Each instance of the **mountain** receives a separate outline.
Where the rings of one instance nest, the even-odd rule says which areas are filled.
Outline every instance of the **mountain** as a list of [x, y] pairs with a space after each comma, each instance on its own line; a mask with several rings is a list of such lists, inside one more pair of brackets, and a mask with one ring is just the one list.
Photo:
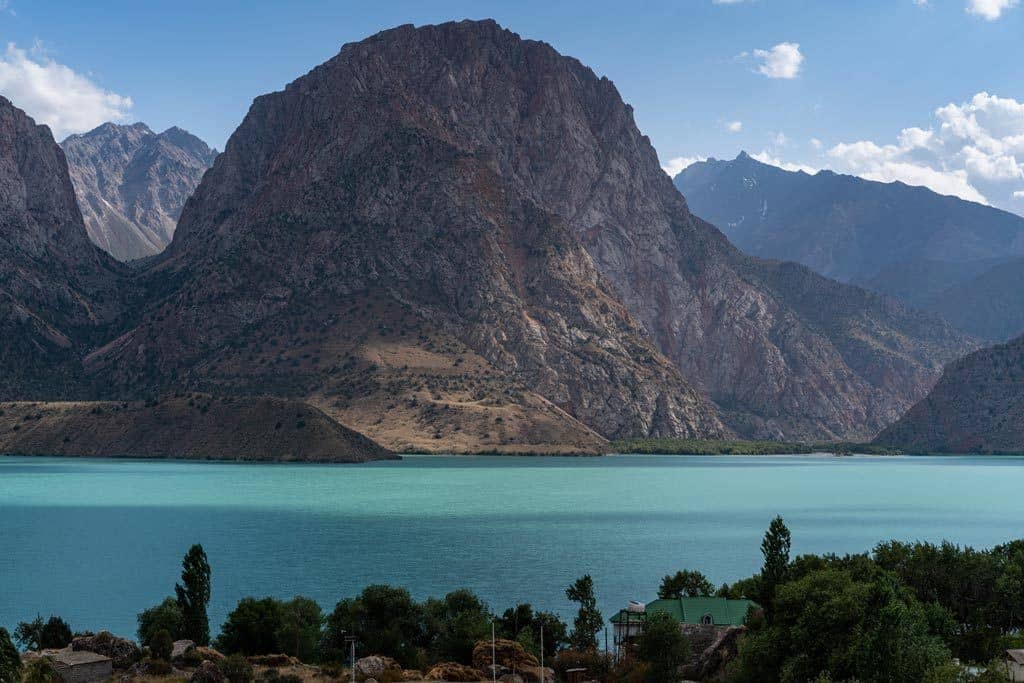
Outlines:
[[89, 242], [76, 201], [63, 154], [46, 126], [38, 126], [25, 113], [0, 96], [0, 339], [0, 399], [79, 396], [86, 392], [80, 357], [98, 342], [124, 311], [125, 275], [120, 265]]
[[962, 329], [968, 330], [986, 339], [1005, 340], [1024, 332], [1024, 257], [1002, 260], [966, 281], [955, 283], [930, 298], [924, 308], [935, 311]]
[[1024, 336], [1010, 342], [977, 351], [949, 365], [933, 390], [896, 423], [881, 433], [875, 442], [913, 452], [1024, 453]]
[[67, 137], [61, 144], [67, 158], [72, 179], [90, 239], [118, 259], [124, 261], [150, 256], [163, 250], [172, 238], [177, 220], [186, 201], [217, 154], [201, 140], [176, 126], [158, 134], [142, 123], [124, 126], [106, 123], [91, 131]]
[[596, 439], [629, 435], [870, 437], [925, 394], [946, 362], [972, 348], [972, 341], [935, 318], [908, 311], [894, 301], [825, 279], [800, 266], [744, 256], [715, 228], [691, 214], [611, 82], [544, 43], [522, 39], [489, 20], [419, 27], [403, 26], [343, 47], [340, 54], [284, 88], [257, 100], [185, 207], [171, 246], [138, 277], [152, 298], [134, 326], [87, 358], [88, 368], [121, 393], [176, 383], [214, 393], [268, 391], [303, 399], [392, 448], [549, 449], [559, 441], [590, 449]]
[[[793, 259], [828, 277], [857, 284], [900, 298], [910, 305], [941, 314], [970, 333], [990, 339], [1005, 339], [1024, 330], [1024, 317], [1004, 318], [1007, 306], [1020, 299], [1006, 273], [987, 276], [988, 270], [1002, 266], [1013, 257], [1024, 257], [1024, 217], [903, 183], [881, 183], [825, 171], [814, 174], [787, 171], [758, 161], [743, 152], [731, 162], [713, 159], [691, 165], [676, 176], [675, 182], [694, 212], [720, 227], [739, 248], [758, 257]], [[969, 295], [975, 285], [963, 286], [979, 276], [986, 284], [985, 296], [1010, 299], [1006, 306], [974, 306], [980, 298]]]

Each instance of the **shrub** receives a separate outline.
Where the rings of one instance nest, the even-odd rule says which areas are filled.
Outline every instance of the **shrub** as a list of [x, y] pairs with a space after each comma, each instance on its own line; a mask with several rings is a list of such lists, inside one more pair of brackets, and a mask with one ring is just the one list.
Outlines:
[[21, 681], [21, 662], [19, 654], [11, 639], [9, 634], [6, 629], [0, 627], [0, 682], [7, 683], [10, 681]]
[[71, 643], [72, 637], [72, 632], [70, 627], [64, 620], [57, 616], [51, 616], [42, 628], [40, 636], [40, 647], [46, 649], [62, 649]]
[[690, 652], [689, 643], [682, 633], [675, 619], [665, 612], [659, 612], [647, 617], [644, 631], [639, 640], [638, 657], [649, 665], [648, 680], [660, 683], [671, 683], [679, 680], [679, 669], [688, 659]]
[[253, 668], [245, 658], [239, 654], [232, 654], [220, 662], [219, 669], [226, 679], [231, 683], [250, 683], [253, 679]]
[[146, 673], [155, 676], [165, 676], [170, 674], [173, 672], [173, 668], [170, 662], [161, 658], [152, 658], [146, 664]]
[[150, 643], [151, 654], [154, 659], [165, 661], [169, 661], [173, 650], [173, 641], [170, 633], [166, 630], [162, 629], [154, 634]]
[[149, 646], [155, 634], [160, 631], [167, 631], [173, 639], [180, 637], [182, 630], [182, 613], [177, 601], [171, 597], [167, 597], [163, 602], [138, 614], [137, 619], [138, 626], [137, 633], [141, 645]]
[[23, 683], [60, 683], [61, 679], [54, 668], [52, 661], [49, 657], [40, 657], [30, 662], [24, 669]]

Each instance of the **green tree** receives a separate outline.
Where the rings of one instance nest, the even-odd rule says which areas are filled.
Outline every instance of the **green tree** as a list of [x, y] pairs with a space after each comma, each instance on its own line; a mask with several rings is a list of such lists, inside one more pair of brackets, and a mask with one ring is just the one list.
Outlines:
[[668, 613], [658, 612], [646, 618], [643, 631], [638, 643], [637, 657], [648, 664], [648, 680], [652, 683], [674, 683], [681, 680], [679, 669], [688, 660], [690, 653], [689, 643], [683, 634], [679, 624]]
[[43, 649], [63, 649], [71, 643], [73, 635], [70, 626], [61, 618], [57, 616], [51, 616], [44, 625], [41, 631], [40, 638], [40, 644]]
[[386, 655], [394, 658], [406, 667], [420, 666], [420, 649], [425, 643], [425, 634], [423, 610], [412, 598], [407, 590], [386, 585], [372, 585], [366, 587], [358, 597], [339, 601], [327, 620], [324, 642], [327, 649], [337, 655], [347, 655], [346, 636], [356, 637], [361, 652]]
[[909, 683], [923, 680], [929, 672], [948, 663], [951, 655], [941, 639], [929, 631], [929, 618], [923, 605], [891, 576], [880, 573], [870, 577], [857, 576], [853, 569], [828, 566], [778, 586], [774, 620], [766, 627], [749, 632], [742, 642], [732, 679], [738, 682], [772, 680], [790, 683], [810, 681], [827, 672], [834, 680], [856, 680], [868, 682]]
[[176, 599], [182, 614], [182, 636], [204, 646], [209, 644], [209, 624], [207, 610], [211, 592], [211, 572], [207, 557], [201, 545], [197, 544], [192, 546], [184, 557], [182, 563], [181, 583], [175, 586]]
[[170, 661], [173, 649], [173, 640], [171, 634], [166, 630], [159, 630], [153, 635], [150, 645], [151, 654], [154, 659], [165, 661]]
[[761, 575], [761, 603], [767, 617], [770, 622], [773, 614], [773, 604], [777, 586], [786, 580], [790, 561], [791, 535], [781, 516], [775, 516], [764, 536], [761, 547], [764, 560]]
[[281, 614], [281, 623], [275, 636], [282, 651], [307, 663], [315, 661], [318, 657], [318, 650], [325, 618], [322, 609], [314, 600], [303, 596], [297, 596], [282, 605]]
[[232, 654], [255, 655], [282, 652], [277, 639], [283, 625], [284, 606], [281, 601], [270, 597], [259, 599], [248, 597], [242, 599], [228, 616], [221, 628], [221, 633], [217, 640], [217, 648], [224, 652]]
[[33, 620], [25, 622], [19, 622], [16, 627], [14, 633], [14, 639], [23, 650], [30, 651], [36, 651], [41, 649], [41, 640], [44, 623], [41, 616], [37, 615]]
[[490, 637], [492, 615], [487, 605], [469, 589], [460, 589], [449, 593], [441, 600], [429, 599], [424, 605], [428, 646], [431, 657], [436, 661], [451, 661], [466, 662], [471, 661], [473, 649], [476, 642]]
[[17, 649], [13, 643], [7, 630], [0, 626], [0, 683], [19, 683], [21, 680], [21, 663], [20, 656]]
[[137, 615], [137, 634], [141, 645], [146, 646], [150, 645], [152, 638], [158, 631], [165, 630], [175, 639], [179, 638], [183, 631], [183, 617], [181, 609], [175, 598], [167, 597], [163, 602], [142, 612]]
[[566, 595], [569, 600], [579, 605], [578, 613], [574, 620], [573, 629], [569, 636], [569, 641], [572, 647], [579, 650], [593, 650], [597, 648], [597, 636], [604, 624], [603, 619], [597, 607], [592, 577], [588, 574], [577, 580], [566, 589]]
[[498, 620], [498, 631], [501, 637], [519, 641], [528, 649], [526, 643], [532, 644], [534, 648], [530, 650], [534, 655], [539, 655], [541, 632], [543, 628], [543, 646], [545, 659], [550, 662], [557, 652], [568, 644], [568, 626], [556, 615], [549, 612], [534, 612], [531, 604], [521, 603], [512, 608], [507, 609]]
[[713, 584], [699, 571], [689, 570], [678, 571], [673, 575], [665, 575], [658, 590], [658, 598], [663, 599], [671, 599], [684, 597], [699, 597], [712, 595], [715, 591]]

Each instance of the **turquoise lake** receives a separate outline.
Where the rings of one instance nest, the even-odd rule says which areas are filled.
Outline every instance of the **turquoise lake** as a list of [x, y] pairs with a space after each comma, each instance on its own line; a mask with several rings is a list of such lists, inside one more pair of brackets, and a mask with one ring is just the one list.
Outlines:
[[792, 531], [794, 552], [862, 552], [884, 539], [952, 540], [981, 548], [1024, 536], [1024, 457], [737, 457], [611, 456], [602, 458], [414, 457], [402, 461], [357, 465], [283, 465], [0, 457], [0, 624], [9, 627], [38, 613], [63, 615], [75, 630], [104, 628], [133, 637], [136, 613], [172, 593], [182, 556], [193, 542], [203, 543], [213, 568], [212, 631], [242, 596], [308, 594], [329, 611], [339, 599], [356, 594], [365, 584], [382, 582], [406, 586], [420, 599], [467, 585], [499, 611], [521, 600], [570, 616], [563, 588], [584, 572], [594, 576], [602, 609], [609, 615], [629, 599], [652, 599], [662, 575], [683, 568], [701, 569], [715, 584], [748, 576], [760, 567], [759, 541], [772, 516], [782, 514]]

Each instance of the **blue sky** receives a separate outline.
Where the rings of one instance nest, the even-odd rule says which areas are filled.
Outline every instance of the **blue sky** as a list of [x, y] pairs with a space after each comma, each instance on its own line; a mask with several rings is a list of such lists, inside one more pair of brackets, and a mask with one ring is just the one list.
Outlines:
[[0, 55], [0, 91], [42, 121], [50, 117], [58, 137], [91, 124], [99, 117], [145, 121], [158, 130], [180, 124], [220, 149], [256, 95], [275, 90], [336, 53], [342, 44], [398, 24], [492, 17], [523, 36], [547, 41], [612, 79], [635, 110], [639, 127], [652, 138], [665, 167], [679, 167], [679, 159], [734, 156], [741, 148], [788, 167], [833, 168], [883, 180], [901, 179], [1024, 213], [1024, 9], [1014, 0], [745, 0], [684, 0], [638, 3], [591, 1], [448, 2], [206, 1], [109, 0], [91, 7], [79, 0], [0, 0], [0, 34], [6, 51]]

